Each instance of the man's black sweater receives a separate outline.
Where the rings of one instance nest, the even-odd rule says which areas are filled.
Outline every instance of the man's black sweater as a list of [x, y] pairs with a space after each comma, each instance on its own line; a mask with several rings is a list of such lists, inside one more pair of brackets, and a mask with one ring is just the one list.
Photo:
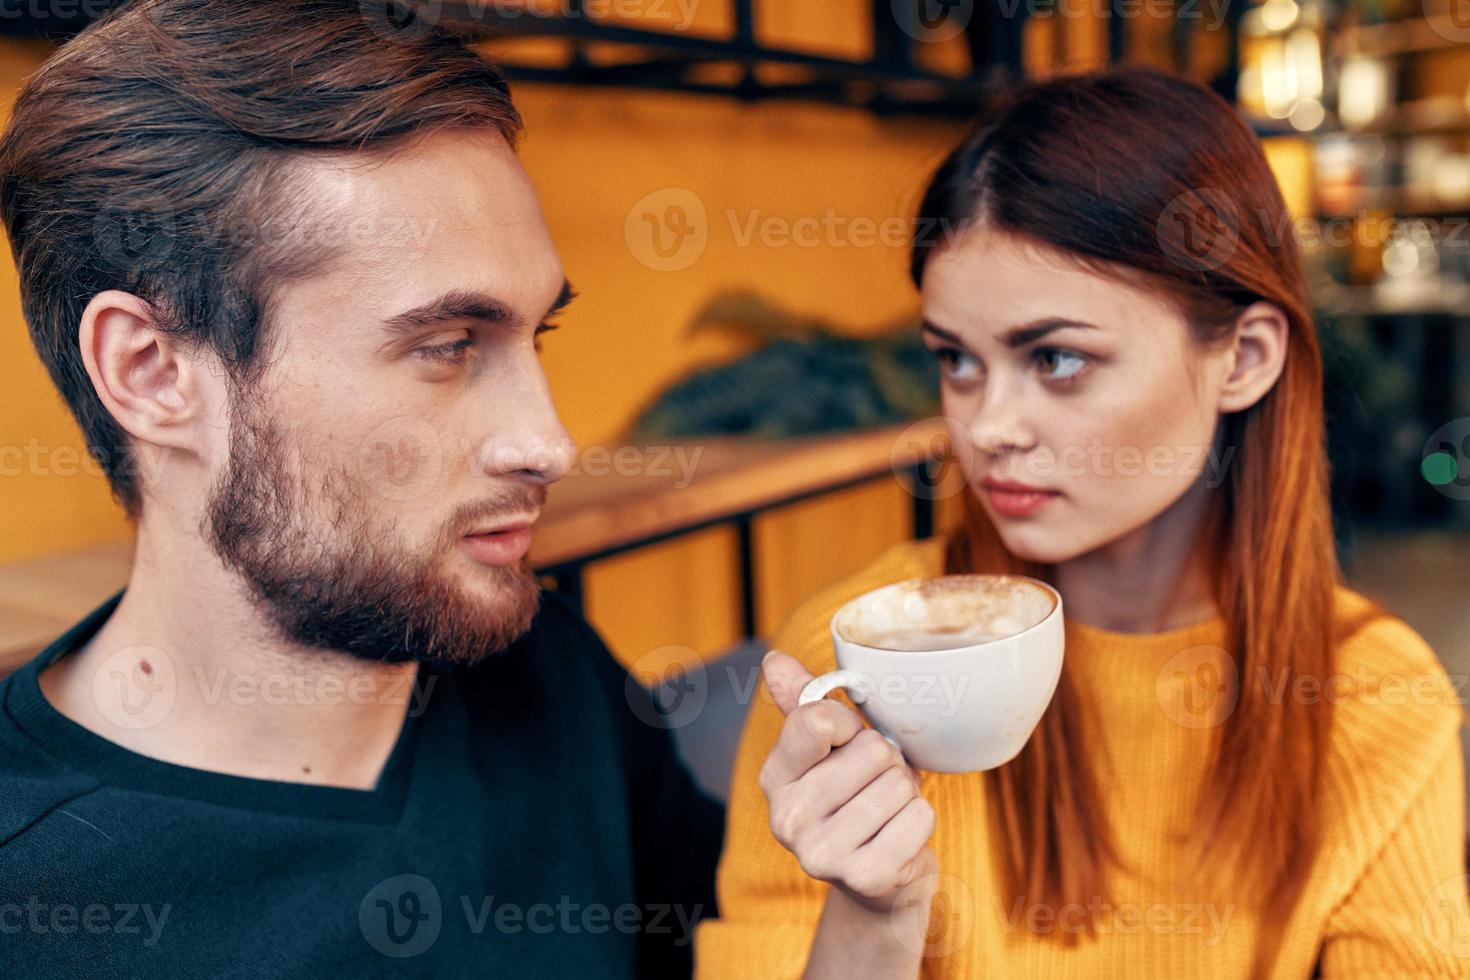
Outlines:
[[397, 976], [550, 978], [682, 976], [691, 971], [693, 920], [714, 914], [714, 873], [724, 825], [721, 808], [693, 785], [643, 688], [630, 680], [589, 626], [559, 599], [548, 594], [531, 630], [505, 652], [470, 668], [420, 668], [421, 705], [413, 705], [375, 789], [363, 791], [230, 776], [166, 763], [130, 752], [70, 721], [48, 704], [37, 683], [44, 666], [82, 646], [111, 614], [120, 592], [0, 685], [0, 977], [340, 977]]

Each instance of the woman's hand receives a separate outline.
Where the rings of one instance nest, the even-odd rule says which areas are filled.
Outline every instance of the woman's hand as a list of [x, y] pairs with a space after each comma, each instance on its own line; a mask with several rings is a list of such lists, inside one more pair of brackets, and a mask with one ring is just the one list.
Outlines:
[[919, 793], [919, 780], [899, 751], [875, 730], [864, 726], [861, 716], [841, 703], [826, 699], [798, 707], [799, 692], [813, 678], [795, 658], [773, 650], [761, 665], [769, 691], [786, 718], [777, 742], [761, 769], [759, 783], [769, 802], [771, 828], [777, 840], [797, 857], [806, 873], [841, 890], [850, 902], [872, 913], [888, 914], [904, 891], [905, 904], [927, 905], [932, 892], [921, 884], [937, 870], [934, 854], [927, 844], [936, 824], [933, 808]]

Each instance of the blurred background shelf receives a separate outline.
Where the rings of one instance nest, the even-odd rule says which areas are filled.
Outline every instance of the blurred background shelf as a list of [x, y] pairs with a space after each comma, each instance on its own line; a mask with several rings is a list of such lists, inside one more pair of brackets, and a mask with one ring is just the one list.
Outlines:
[[1353, 25], [1346, 26], [1337, 35], [1332, 45], [1336, 52], [1344, 55], [1357, 54], [1386, 57], [1456, 49], [1465, 42], [1464, 38], [1457, 40], [1452, 36], [1448, 36], [1443, 27], [1438, 28], [1425, 16], [1410, 16], [1403, 19], [1386, 23]]

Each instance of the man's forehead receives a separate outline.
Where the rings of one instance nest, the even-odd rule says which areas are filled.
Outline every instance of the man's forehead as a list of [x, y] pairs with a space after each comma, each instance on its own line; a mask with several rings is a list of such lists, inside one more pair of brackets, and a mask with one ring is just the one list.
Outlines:
[[304, 185], [305, 203], [315, 214], [307, 233], [327, 248], [331, 258], [291, 290], [303, 304], [337, 311], [371, 308], [394, 312], [406, 303], [453, 289], [476, 288], [517, 303], [524, 293], [555, 292], [563, 282], [560, 266], [531, 184], [507, 143], [497, 135], [446, 133], [387, 159], [364, 164], [354, 159], [315, 162]]
[[364, 225], [367, 218], [430, 221], [440, 224], [478, 217], [482, 222], [528, 221], [539, 217], [539, 205], [529, 178], [512, 148], [498, 132], [457, 129], [427, 136], [386, 149], [375, 148], [349, 153], [312, 154], [300, 158], [299, 185], [303, 201], [322, 222], [358, 221]]

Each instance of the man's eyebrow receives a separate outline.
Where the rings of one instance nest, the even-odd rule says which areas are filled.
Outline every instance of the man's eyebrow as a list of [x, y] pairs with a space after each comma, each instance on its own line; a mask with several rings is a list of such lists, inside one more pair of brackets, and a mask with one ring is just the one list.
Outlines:
[[[1095, 324], [1064, 317], [1045, 317], [1008, 329], [1001, 337], [1002, 342], [1012, 348], [1022, 347], [1055, 331], [1065, 328], [1090, 329], [1094, 330], [1099, 329]], [[966, 347], [965, 342], [956, 334], [925, 320], [921, 325], [921, 329], [945, 341], [960, 347]]]
[[[521, 319], [505, 302], [485, 292], [471, 289], [454, 289], [426, 303], [387, 318], [383, 322], [383, 331], [395, 335], [406, 334], [438, 323], [466, 319], [478, 320], [489, 324], [514, 323]], [[561, 291], [545, 316], [550, 317], [562, 309], [577, 295], [570, 283], [564, 279]]]

